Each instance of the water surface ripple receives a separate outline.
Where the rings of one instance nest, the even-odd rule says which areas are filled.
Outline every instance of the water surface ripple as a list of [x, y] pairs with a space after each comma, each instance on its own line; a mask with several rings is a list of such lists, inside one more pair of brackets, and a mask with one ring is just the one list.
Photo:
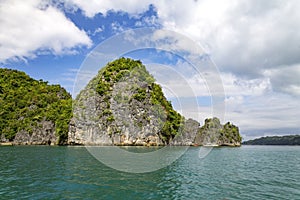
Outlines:
[[[208, 156], [203, 159], [198, 158], [199, 147], [192, 147], [179, 159], [171, 165], [155, 172], [140, 174], [134, 174], [117, 171], [104, 165], [91, 156], [84, 147], [60, 147], [38, 146], [14, 146], [10, 147], [0, 147], [0, 199], [300, 199], [300, 146], [244, 146], [240, 148], [214, 148]], [[132, 147], [131, 151], [136, 150]]]

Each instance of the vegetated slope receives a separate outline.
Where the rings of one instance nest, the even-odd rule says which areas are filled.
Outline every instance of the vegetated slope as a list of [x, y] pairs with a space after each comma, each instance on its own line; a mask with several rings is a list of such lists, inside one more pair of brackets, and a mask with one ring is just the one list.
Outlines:
[[0, 68], [0, 138], [2, 142], [6, 142], [10, 141], [22, 144], [48, 144], [52, 143], [61, 144], [66, 143], [69, 123], [72, 113], [72, 100], [71, 96], [65, 89], [58, 85], [48, 85], [48, 83], [41, 80], [34, 80], [24, 73], [16, 70], [6, 69]]
[[171, 104], [165, 97], [160, 86], [154, 82], [154, 78], [150, 75], [142, 63], [128, 58], [121, 58], [109, 63], [99, 71], [98, 75], [91, 80], [86, 87], [76, 98], [74, 105], [74, 112], [73, 125], [69, 137], [69, 143], [78, 144], [101, 144], [110, 145], [114, 144], [121, 145], [157, 145], [168, 144], [180, 130], [184, 121], [183, 117], [173, 109]]
[[300, 145], [300, 135], [289, 135], [287, 136], [270, 136], [258, 138], [256, 139], [243, 142], [243, 144], [248, 145]]
[[82, 144], [105, 145], [203, 145], [210, 144], [232, 146], [239, 146], [242, 140], [237, 127], [229, 122], [222, 126], [218, 118], [205, 119], [205, 123], [201, 128], [199, 122], [192, 119], [187, 120], [172, 108], [171, 104], [164, 95], [161, 87], [149, 73], [141, 62], [126, 58], [121, 58], [107, 64], [88, 84], [75, 99], [72, 114], [72, 98], [60, 85], [48, 85], [47, 82], [34, 80], [23, 72], [7, 69], [0, 69], [0, 142], [12, 142], [16, 144]]
[[114, 145], [164, 145], [168, 144], [173, 145], [204, 145], [208, 143], [213, 143], [219, 145], [240, 146], [241, 138], [238, 128], [230, 123], [221, 126], [219, 119], [215, 118], [206, 120], [205, 125], [201, 128], [199, 123], [191, 118], [187, 120], [173, 109], [171, 103], [165, 97], [160, 86], [156, 83], [154, 78], [149, 73], [141, 62], [126, 58], [121, 58], [109, 63], [103, 68], [99, 72], [78, 95], [74, 103], [74, 115], [71, 126], [68, 143], [73, 144]]
[[239, 129], [238, 127], [234, 125], [229, 122], [223, 125], [221, 124], [219, 119], [215, 117], [214, 118], [210, 118], [205, 120], [205, 124], [200, 128], [197, 135], [195, 139], [195, 144], [204, 145], [210, 144], [214, 145], [223, 146], [239, 146], [241, 145], [242, 137], [240, 136]]

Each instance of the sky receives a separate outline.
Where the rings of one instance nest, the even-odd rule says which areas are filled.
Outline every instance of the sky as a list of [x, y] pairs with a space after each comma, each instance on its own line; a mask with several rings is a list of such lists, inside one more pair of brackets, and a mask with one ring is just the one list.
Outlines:
[[[21, 70], [36, 79], [42, 79], [52, 84], [60, 84], [72, 94], [77, 75], [83, 63], [94, 49], [108, 39], [124, 32], [141, 28], [152, 28], [156, 30], [170, 30], [185, 36], [202, 48], [205, 53], [216, 67], [224, 90], [224, 100], [225, 110], [223, 122], [230, 121], [239, 126], [242, 137], [246, 140], [262, 136], [273, 135], [300, 134], [300, 4], [299, 0], [188, 0], [184, 1], [176, 0], [126, 0], [89, 0], [0, 0], [0, 67]], [[200, 110], [196, 118], [202, 125], [205, 118], [212, 116], [210, 85], [205, 78], [196, 75], [184, 78], [182, 83], [175, 79], [177, 72], [172, 79], [168, 76], [164, 78], [155, 77], [163, 86], [168, 98], [173, 102], [176, 109], [193, 117], [192, 111]], [[170, 66], [176, 66], [180, 73], [184, 73], [191, 67], [186, 62], [180, 59], [171, 59], [168, 53], [146, 50], [140, 50], [126, 55], [141, 60], [149, 70], [166, 69]], [[184, 92], [188, 90], [186, 84], [197, 98], [198, 104], [190, 103]], [[185, 107], [180, 107], [179, 98], [184, 103]]]

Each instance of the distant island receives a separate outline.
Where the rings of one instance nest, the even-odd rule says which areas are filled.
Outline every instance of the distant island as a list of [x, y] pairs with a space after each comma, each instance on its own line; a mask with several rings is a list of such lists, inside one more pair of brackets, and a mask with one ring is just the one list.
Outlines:
[[288, 135], [286, 136], [270, 136], [258, 138], [253, 140], [245, 141], [241, 144], [248, 145], [300, 145], [300, 135]]
[[242, 140], [238, 127], [229, 122], [223, 125], [217, 117], [206, 119], [203, 127], [195, 120], [186, 118], [173, 109], [171, 102], [166, 99], [160, 85], [156, 83], [154, 78], [140, 61], [127, 58], [120, 58], [104, 66], [98, 73], [77, 96], [74, 101], [61, 85], [49, 85], [47, 81], [33, 79], [23, 72], [9, 69], [0, 69], [0, 145], [77, 145], [116, 145], [149, 146], [172, 145], [184, 146], [188, 145], [197, 146], [240, 146]]

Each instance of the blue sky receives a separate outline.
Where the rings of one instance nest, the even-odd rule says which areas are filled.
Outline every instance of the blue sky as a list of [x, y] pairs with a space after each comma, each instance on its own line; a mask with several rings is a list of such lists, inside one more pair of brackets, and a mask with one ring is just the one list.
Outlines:
[[79, 47], [75, 45], [72, 50], [77, 51], [74, 53], [68, 53], [56, 54], [52, 52], [43, 52], [43, 50], [37, 49], [33, 50], [34, 58], [25, 56], [21, 58], [16, 57], [20, 55], [14, 57], [10, 57], [2, 62], [1, 67], [16, 69], [24, 71], [32, 77], [36, 79], [42, 79], [49, 82], [51, 84], [60, 84], [66, 88], [70, 92], [72, 92], [75, 76], [76, 78], [76, 69], [79, 69], [83, 61], [92, 49], [106, 39], [125, 30], [143, 27], [160, 27], [159, 23], [142, 22], [148, 19], [157, 17], [155, 9], [153, 6], [149, 5], [148, 9], [142, 13], [139, 13], [135, 16], [131, 16], [127, 13], [122, 11], [108, 11], [105, 16], [101, 12], [90, 18], [84, 15], [83, 11], [79, 9], [76, 11], [69, 11], [63, 10], [61, 11], [65, 16], [69, 20], [79, 29], [84, 31], [93, 43], [89, 47], [85, 46]]
[[[224, 121], [231, 121], [240, 127], [242, 135], [246, 139], [267, 135], [300, 134], [300, 34], [300, 3], [296, 0], [273, 0], [261, 1], [257, 0], [235, 1], [200, 0], [196, 1], [190, 0], [183, 2], [179, 0], [169, 1], [147, 0], [141, 1], [135, 0], [95, 1], [73, 0], [30, 0], [26, 1], [14, 0], [2, 0], [0, 4], [0, 66], [6, 68], [17, 69], [25, 72], [35, 79], [42, 79], [52, 84], [60, 84], [72, 93], [77, 73], [83, 62], [92, 50], [107, 39], [128, 30], [147, 27], [174, 31], [189, 38], [202, 48], [216, 66], [221, 77], [225, 95], [224, 101], [225, 111]], [[201, 77], [194, 76], [187, 78], [186, 83], [194, 92], [200, 103], [197, 108], [187, 100], [184, 109], [184, 113], [192, 113], [196, 110], [201, 113], [190, 114], [202, 123], [206, 117], [211, 117], [211, 99], [207, 82]], [[130, 52], [127, 56], [140, 59], [151, 67], [151, 63], [158, 63], [164, 65], [176, 66], [180, 69], [189, 69], [189, 64], [166, 53], [158, 53], [152, 50], [141, 50], [134, 52]], [[168, 77], [162, 81], [169, 85], [169, 98], [178, 106], [175, 96], [182, 93], [182, 101], [187, 98], [184, 94], [184, 84], [177, 80], [173, 81]], [[152, 65], [152, 69], [158, 69], [157, 66]]]

